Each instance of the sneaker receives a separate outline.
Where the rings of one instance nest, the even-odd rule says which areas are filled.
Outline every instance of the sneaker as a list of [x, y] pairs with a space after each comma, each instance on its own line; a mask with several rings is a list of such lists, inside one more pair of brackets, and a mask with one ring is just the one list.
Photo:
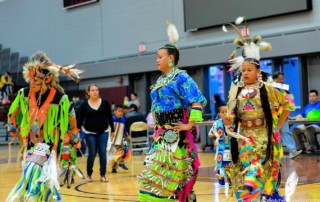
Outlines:
[[92, 177], [88, 175], [87, 178], [88, 183], [89, 182], [93, 182]]
[[108, 182], [109, 181], [105, 176], [101, 176], [100, 181], [103, 182]]
[[294, 158], [301, 154], [302, 152], [302, 150], [298, 150], [300, 151], [297, 151], [289, 153], [289, 158], [293, 159]]
[[120, 167], [125, 170], [129, 170], [128, 169], [125, 164], [119, 164]]
[[310, 154], [314, 153], [314, 150], [307, 150], [306, 153], [309, 154]]
[[114, 168], [112, 168], [112, 173], [117, 173], [116, 169]]
[[218, 181], [219, 185], [223, 185], [224, 187], [225, 183], [225, 180], [223, 179], [218, 179]]

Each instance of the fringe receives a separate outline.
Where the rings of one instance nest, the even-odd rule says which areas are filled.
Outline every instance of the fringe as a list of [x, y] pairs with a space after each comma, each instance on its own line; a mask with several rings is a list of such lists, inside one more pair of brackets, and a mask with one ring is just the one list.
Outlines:
[[49, 201], [47, 200], [61, 201], [61, 197], [58, 191], [60, 187], [58, 181], [56, 156], [55, 151], [52, 151], [51, 155], [42, 168], [38, 165], [32, 162], [28, 162], [25, 167], [21, 177], [15, 186], [9, 194], [6, 200], [8, 202], [13, 202], [16, 200], [24, 199], [24, 201]]

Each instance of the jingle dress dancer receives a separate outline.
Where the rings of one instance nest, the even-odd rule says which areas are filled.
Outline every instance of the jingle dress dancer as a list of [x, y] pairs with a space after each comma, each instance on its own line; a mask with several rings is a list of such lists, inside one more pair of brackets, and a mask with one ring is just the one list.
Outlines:
[[232, 24], [237, 31], [240, 37], [235, 39], [235, 43], [239, 45], [243, 50], [242, 55], [234, 58], [235, 53], [230, 57], [228, 61], [231, 65], [230, 71], [234, 73], [234, 77], [229, 96], [228, 109], [230, 114], [229, 119], [235, 129], [234, 131], [227, 131], [231, 137], [231, 150], [232, 162], [230, 166], [230, 176], [233, 191], [239, 201], [258, 201], [263, 195], [270, 196], [277, 195], [277, 188], [280, 181], [280, 174], [281, 160], [283, 153], [280, 137], [279, 129], [281, 128], [290, 112], [294, 110], [294, 105], [292, 101], [289, 97], [285, 97], [282, 93], [267, 82], [267, 75], [261, 71], [259, 62], [260, 58], [259, 50], [271, 50], [271, 45], [265, 42], [258, 44], [258, 41], [262, 38], [259, 36], [251, 37], [247, 35], [242, 35], [240, 30]]
[[195, 195], [192, 189], [196, 181], [198, 169], [200, 163], [195, 145], [190, 130], [196, 121], [202, 121], [202, 106], [206, 105], [206, 100], [191, 77], [184, 71], [178, 69], [177, 65], [179, 58], [179, 51], [175, 46], [168, 44], [159, 49], [157, 62], [158, 68], [163, 74], [152, 87], [151, 93], [152, 105], [151, 109], [155, 121], [154, 134], [155, 143], [149, 154], [146, 166], [138, 178], [141, 187], [139, 197], [139, 201], [174, 201], [179, 200], [180, 202], [191, 201], [195, 201]]
[[[65, 73], [72, 78], [79, 81], [78, 73], [82, 71], [75, 69], [71, 69], [75, 65], [71, 65], [66, 67], [51, 63], [51, 62], [44, 52], [38, 51], [31, 58], [31, 62], [26, 63], [23, 68], [23, 74], [26, 82], [30, 84], [30, 87], [20, 89], [15, 99], [10, 108], [8, 115], [8, 130], [13, 136], [18, 136], [23, 141], [20, 153], [23, 158], [22, 166], [23, 172], [21, 177], [10, 193], [6, 200], [11, 202], [16, 200], [31, 201], [62, 201], [58, 190], [59, 188], [56, 157], [59, 142], [68, 131], [68, 122], [75, 122], [75, 115], [69, 111], [70, 104], [68, 98], [63, 89], [59, 84], [59, 71]], [[70, 128], [73, 133], [73, 141], [77, 141], [79, 137], [77, 128]], [[18, 114], [20, 119], [17, 121]]]

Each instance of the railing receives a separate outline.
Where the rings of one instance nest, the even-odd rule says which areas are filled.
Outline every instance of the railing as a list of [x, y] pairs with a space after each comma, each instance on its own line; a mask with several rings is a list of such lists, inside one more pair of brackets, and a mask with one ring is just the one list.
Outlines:
[[320, 124], [320, 120], [304, 120], [306, 119], [297, 120], [289, 119], [288, 123], [290, 124], [288, 125], [299, 124]]

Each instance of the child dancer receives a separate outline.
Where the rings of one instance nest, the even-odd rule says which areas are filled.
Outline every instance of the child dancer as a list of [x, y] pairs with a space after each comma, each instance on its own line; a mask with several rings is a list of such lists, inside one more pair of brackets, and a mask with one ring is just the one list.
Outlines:
[[[212, 129], [212, 133], [209, 133], [209, 136], [216, 138], [214, 144], [216, 147], [216, 154], [215, 158], [216, 164], [215, 171], [218, 167], [217, 175], [219, 184], [224, 185], [226, 180], [228, 179], [227, 177], [226, 170], [228, 170], [228, 168], [231, 162], [230, 149], [230, 136], [226, 133], [225, 128], [223, 121], [225, 116], [227, 112], [227, 108], [226, 105], [221, 105], [218, 109], [218, 114], [221, 118], [214, 122]], [[232, 130], [231, 128], [228, 130]]]
[[77, 147], [79, 150], [80, 146], [79, 137], [76, 137], [72, 134], [77, 134], [79, 133], [78, 129], [73, 130], [75, 131], [68, 131], [68, 133], [64, 135], [63, 142], [61, 142], [60, 147], [60, 156], [61, 160], [60, 161], [62, 170], [59, 174], [60, 187], [61, 186], [63, 186], [66, 182], [69, 189], [74, 182], [74, 178], [73, 177], [76, 172], [78, 174], [80, 178], [85, 179], [84, 175], [83, 174], [80, 169], [76, 166], [76, 160], [77, 156], [76, 151]]
[[125, 126], [125, 120], [123, 116], [124, 106], [120, 105], [116, 105], [118, 106], [115, 106], [114, 115], [113, 117], [115, 130], [115, 136], [113, 140], [112, 139], [112, 144], [113, 144], [118, 153], [118, 154], [114, 155], [114, 157], [111, 164], [112, 166], [112, 173], [116, 173], [117, 171], [118, 166], [119, 166], [125, 170], [128, 170], [127, 166], [126, 166], [124, 161], [130, 159], [131, 155], [130, 150], [128, 144], [129, 140], [129, 136]]

